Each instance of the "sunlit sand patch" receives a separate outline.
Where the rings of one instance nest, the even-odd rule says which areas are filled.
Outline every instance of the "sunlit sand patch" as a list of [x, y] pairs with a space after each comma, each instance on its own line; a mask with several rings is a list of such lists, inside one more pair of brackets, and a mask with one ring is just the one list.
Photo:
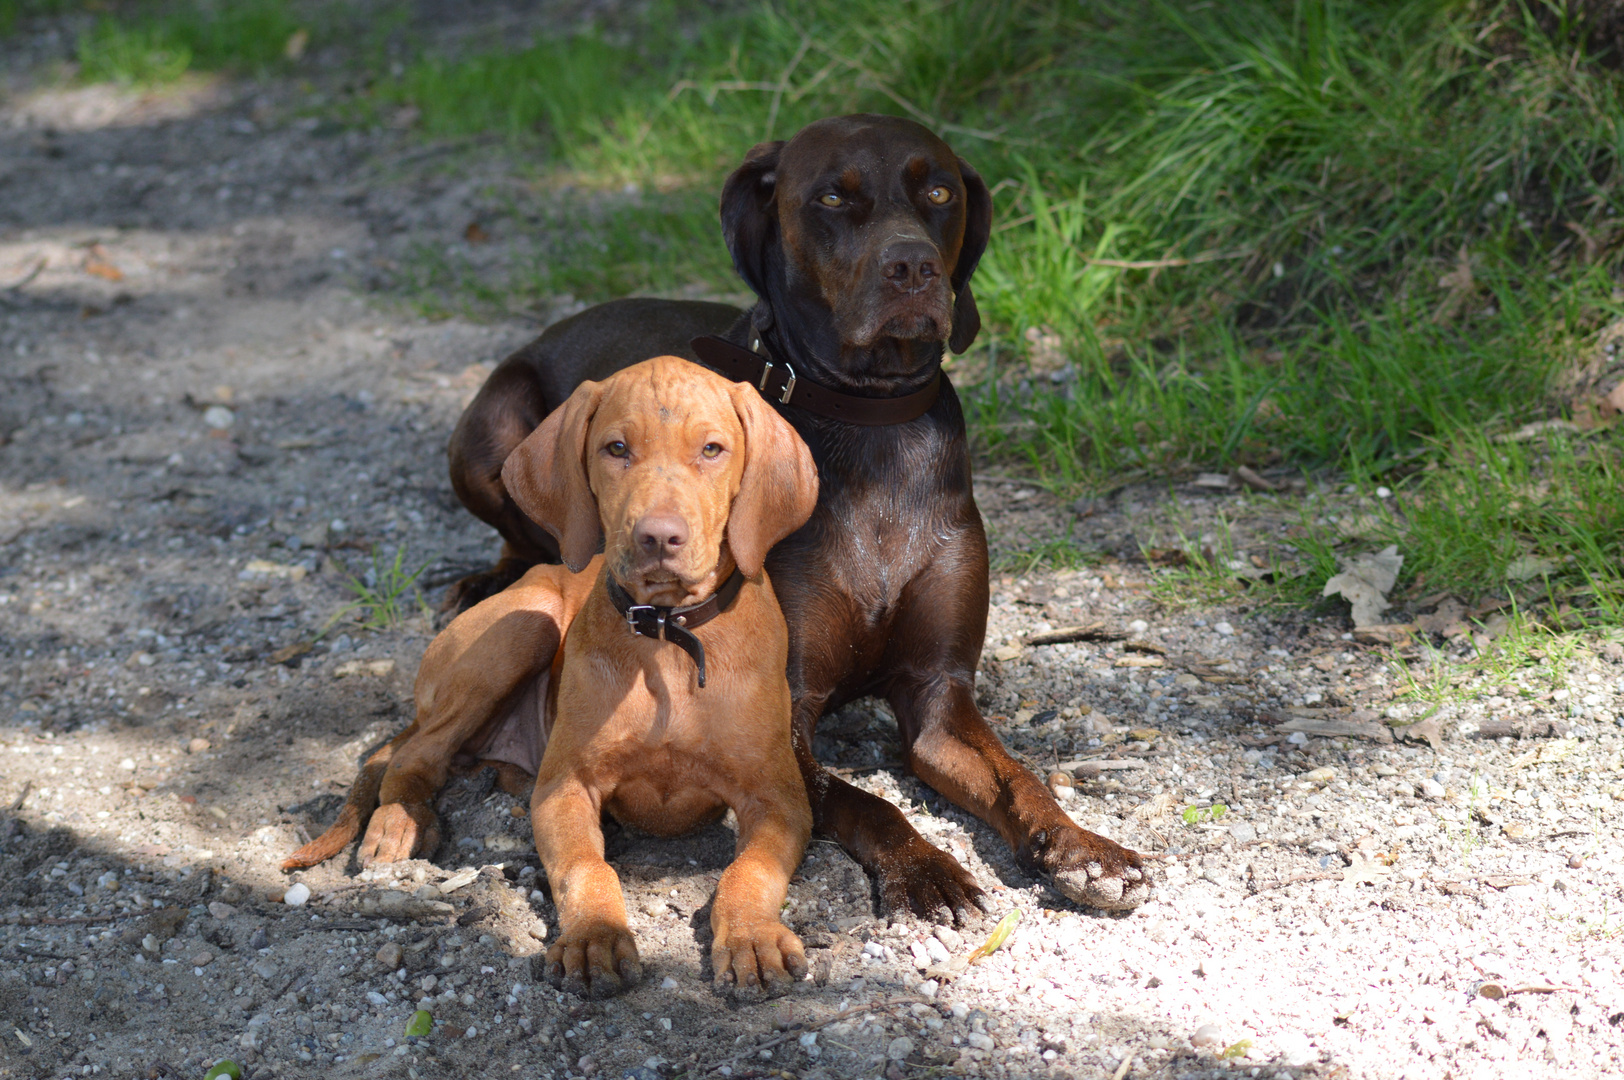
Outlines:
[[48, 87], [23, 94], [8, 102], [0, 102], [0, 125], [16, 128], [48, 128], [63, 131], [90, 131], [104, 128], [134, 126], [186, 119], [227, 104], [230, 94], [228, 83], [222, 77], [188, 75], [169, 85], [155, 88], [133, 88], [104, 83], [86, 86]]

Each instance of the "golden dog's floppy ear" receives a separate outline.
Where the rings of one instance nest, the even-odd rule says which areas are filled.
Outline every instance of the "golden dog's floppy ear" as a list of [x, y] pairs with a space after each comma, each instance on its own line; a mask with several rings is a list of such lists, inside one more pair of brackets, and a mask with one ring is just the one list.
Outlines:
[[585, 459], [588, 428], [605, 392], [602, 382], [583, 382], [567, 400], [550, 414], [505, 460], [501, 473], [503, 484], [521, 510], [557, 540], [563, 561], [573, 571], [580, 572], [602, 546], [603, 536], [598, 507], [590, 486]]
[[733, 501], [726, 529], [727, 541], [736, 564], [747, 578], [759, 574], [769, 548], [801, 527], [813, 513], [818, 495], [818, 474], [809, 449], [791, 425], [748, 383], [735, 383], [729, 392], [745, 434], [744, 467], [739, 490]]

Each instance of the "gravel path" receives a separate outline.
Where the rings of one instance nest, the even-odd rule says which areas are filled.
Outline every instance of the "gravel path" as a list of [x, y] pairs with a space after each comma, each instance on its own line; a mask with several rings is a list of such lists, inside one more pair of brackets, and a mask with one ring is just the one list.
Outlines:
[[[667, 1076], [1487, 1077], [1616, 1074], [1624, 1064], [1624, 895], [1619, 852], [1624, 652], [1615, 641], [1554, 641], [1538, 655], [1449, 682], [1466, 640], [1410, 655], [1444, 702], [1435, 712], [1406, 700], [1399, 668], [1349, 636], [1343, 617], [1157, 604], [1138, 543], [1233, 525], [1241, 559], [1279, 530], [1267, 497], [1135, 488], [1074, 509], [1021, 482], [984, 480], [978, 496], [1003, 555], [1075, 529], [1098, 551], [1085, 570], [1013, 574], [995, 579], [982, 700], [1011, 745], [1057, 786], [1076, 821], [1153, 855], [1161, 884], [1154, 900], [1126, 917], [1084, 912], [1020, 872], [994, 833], [903, 774], [885, 706], [866, 701], [827, 721], [817, 749], [963, 860], [995, 897], [993, 916], [958, 930], [875, 919], [867, 879], [835, 845], [815, 842], [792, 887], [787, 918], [811, 947], [813, 978], [776, 1003], [733, 1004], [710, 991], [706, 963], [709, 896], [733, 846], [724, 825], [678, 841], [612, 836], [649, 978], [618, 1001], [582, 1002], [538, 986], [531, 963], [553, 929], [524, 813], [488, 776], [453, 782], [442, 804], [449, 836], [437, 857], [371, 875], [337, 863], [284, 879], [275, 862], [332, 818], [362, 754], [408, 721], [411, 677], [432, 630], [420, 611], [383, 633], [342, 626], [305, 653], [300, 648], [350, 597], [345, 581], [402, 544], [434, 588], [494, 554], [493, 537], [455, 504], [442, 461], [449, 426], [488, 368], [536, 327], [423, 321], [389, 298], [398, 261], [413, 243], [454, 246], [505, 177], [488, 157], [454, 170], [397, 134], [346, 132], [294, 118], [278, 88], [197, 83], [149, 100], [104, 89], [16, 93], [0, 104], [0, 922], [0, 1077], [197, 1076], [223, 1055], [256, 1077]], [[1023, 912], [1009, 946], [973, 967], [963, 962], [1000, 915]], [[1030, 635], [1078, 625], [1094, 640], [1026, 645]], [[408, 1041], [404, 1023], [419, 1005], [434, 1014], [434, 1035]], [[469, 257], [507, 258], [500, 242]]]

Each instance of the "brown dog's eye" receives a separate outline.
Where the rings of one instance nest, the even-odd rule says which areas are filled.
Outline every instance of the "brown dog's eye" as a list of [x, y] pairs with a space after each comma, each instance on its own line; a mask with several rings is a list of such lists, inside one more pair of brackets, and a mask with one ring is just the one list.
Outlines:
[[944, 205], [952, 200], [952, 191], [944, 186], [939, 185], [931, 189], [927, 194], [927, 199], [932, 203], [936, 205]]
[[819, 201], [823, 205], [827, 207], [834, 208], [840, 207], [844, 204], [844, 200], [838, 195], [831, 193], [822, 196]]
[[617, 440], [608, 444], [605, 449], [610, 456], [618, 458], [623, 458], [627, 456], [629, 452], [627, 445], [623, 441]]
[[708, 459], [713, 459], [719, 456], [723, 448], [718, 444], [713, 442], [705, 444], [702, 448], [702, 456]]

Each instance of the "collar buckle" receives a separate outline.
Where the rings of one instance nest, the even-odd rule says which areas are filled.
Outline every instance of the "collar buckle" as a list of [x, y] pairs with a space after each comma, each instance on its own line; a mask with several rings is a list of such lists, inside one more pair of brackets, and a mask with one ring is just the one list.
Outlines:
[[633, 634], [658, 639], [664, 639], [667, 612], [653, 605], [632, 605], [625, 611], [625, 618]]

